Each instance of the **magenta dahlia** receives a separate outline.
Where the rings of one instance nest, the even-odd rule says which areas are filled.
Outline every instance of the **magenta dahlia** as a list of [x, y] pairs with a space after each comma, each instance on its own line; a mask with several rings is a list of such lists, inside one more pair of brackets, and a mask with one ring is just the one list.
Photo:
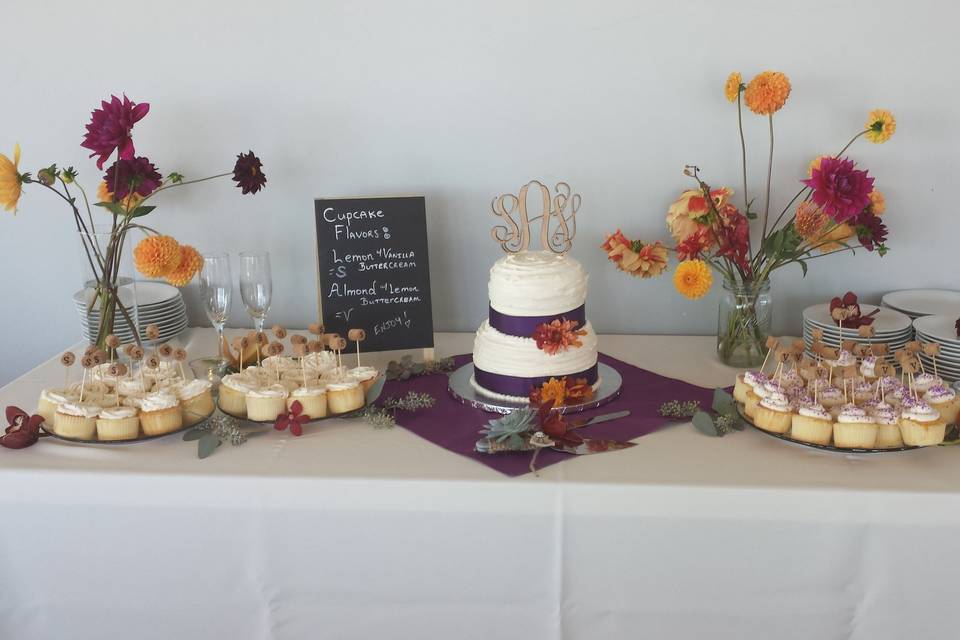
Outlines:
[[107, 188], [114, 193], [114, 199], [118, 201], [122, 200], [132, 193], [136, 193], [145, 198], [159, 188], [162, 182], [162, 177], [153, 164], [146, 157], [136, 157], [131, 159], [122, 159], [117, 161], [109, 167], [104, 177]]
[[871, 203], [869, 195], [873, 188], [874, 179], [863, 170], [856, 169], [853, 160], [826, 157], [821, 160], [820, 168], [814, 169], [810, 178], [801, 182], [812, 189], [812, 200], [833, 220], [838, 224], [848, 221], [857, 216]]
[[246, 154], [238, 154], [233, 173], [233, 179], [241, 189], [243, 194], [251, 193], [255, 194], [266, 185], [267, 179], [262, 170], [262, 163], [258, 157], [257, 158], [251, 150]]
[[92, 111], [90, 123], [86, 125], [86, 132], [81, 146], [92, 151], [90, 157], [98, 156], [97, 163], [98, 169], [102, 169], [105, 162], [115, 150], [119, 150], [119, 157], [124, 160], [133, 159], [135, 151], [131, 136], [133, 125], [149, 113], [149, 103], [134, 103], [124, 95], [122, 102], [117, 96], [111, 96], [110, 102], [102, 101], [101, 108]]

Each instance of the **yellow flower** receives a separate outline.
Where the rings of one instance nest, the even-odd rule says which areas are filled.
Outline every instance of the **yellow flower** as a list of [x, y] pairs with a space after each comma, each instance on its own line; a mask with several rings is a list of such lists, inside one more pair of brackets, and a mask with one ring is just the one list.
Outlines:
[[866, 136], [870, 142], [878, 144], [886, 142], [896, 131], [896, 121], [892, 113], [886, 110], [878, 109], [870, 112], [865, 125], [867, 131]]
[[884, 195], [878, 189], [874, 189], [870, 192], [869, 196], [871, 203], [869, 206], [871, 213], [875, 216], [880, 216], [886, 211], [886, 203]]
[[845, 248], [840, 242], [845, 242], [854, 236], [855, 231], [848, 223], [843, 223], [835, 226], [813, 243], [810, 243], [816, 245], [823, 244], [819, 249], [821, 253], [828, 253]]
[[698, 299], [706, 295], [712, 286], [712, 274], [708, 265], [702, 260], [690, 260], [679, 263], [675, 272], [673, 280], [676, 290], [684, 296], [690, 299]]
[[565, 404], [566, 396], [566, 386], [565, 381], [551, 377], [548, 381], [543, 383], [540, 390], [540, 403], [545, 405], [551, 400], [555, 401], [553, 406], [558, 407]]
[[[98, 187], [97, 194], [98, 202], [114, 202], [113, 194], [109, 189], [105, 181], [101, 181]], [[124, 200], [121, 204], [125, 209], [129, 211], [136, 208], [143, 200], [142, 196], [135, 192], [131, 192]]]
[[762, 115], [771, 115], [782, 108], [789, 96], [791, 89], [791, 85], [787, 76], [781, 72], [765, 71], [753, 78], [744, 90], [744, 101], [749, 109], [755, 113]]
[[4, 154], [0, 154], [0, 205], [7, 211], [16, 213], [18, 201], [21, 195], [22, 187], [21, 178], [18, 170], [21, 154], [20, 144], [16, 144], [14, 150], [14, 157], [12, 161]]
[[189, 245], [180, 245], [179, 252], [179, 261], [177, 266], [165, 276], [167, 282], [172, 285], [178, 287], [182, 287], [187, 285], [199, 271], [203, 265], [203, 260], [198, 251], [193, 247]]
[[822, 209], [811, 201], [804, 201], [797, 207], [795, 218], [794, 226], [799, 235], [810, 244], [821, 237], [828, 222], [827, 216], [823, 213]]
[[726, 81], [724, 88], [724, 92], [726, 99], [730, 102], [736, 102], [742, 87], [742, 77], [740, 72], [732, 72]]
[[822, 160], [830, 156], [821, 155], [816, 158], [809, 163], [807, 173], [807, 177], [812, 177], [814, 170], [819, 169], [821, 164]]
[[152, 235], [145, 238], [138, 243], [134, 249], [134, 260], [136, 268], [143, 274], [149, 277], [162, 277], [166, 276], [179, 266], [181, 257], [179, 245], [175, 239], [169, 236]]

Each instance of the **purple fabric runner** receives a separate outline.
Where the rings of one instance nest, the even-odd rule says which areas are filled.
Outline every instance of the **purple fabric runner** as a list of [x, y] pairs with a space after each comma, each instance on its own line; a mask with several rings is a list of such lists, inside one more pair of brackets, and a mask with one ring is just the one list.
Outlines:
[[515, 316], [502, 313], [496, 310], [491, 306], [489, 310], [488, 320], [491, 327], [504, 334], [528, 338], [532, 337], [535, 329], [541, 324], [549, 323], [556, 319], [577, 320], [577, 327], [582, 328], [586, 324], [585, 305], [579, 307], [564, 313], [545, 316]]
[[[498, 416], [462, 404], [449, 394], [446, 375], [431, 375], [400, 381], [387, 382], [380, 397], [398, 396], [410, 391], [430, 393], [437, 400], [435, 408], [412, 413], [398, 412], [397, 421], [401, 426], [440, 447], [475, 460], [508, 476], [518, 476], [529, 473], [530, 452], [503, 454], [482, 454], [474, 451], [474, 445], [480, 437], [479, 430], [490, 420]], [[622, 419], [583, 428], [579, 433], [586, 437], [630, 440], [649, 434], [669, 422], [657, 414], [661, 404], [670, 400], [698, 400], [704, 408], [712, 403], [713, 390], [656, 374], [602, 354], [599, 359], [618, 371], [624, 380], [621, 394], [617, 399], [595, 410], [569, 416], [573, 420], [629, 409], [632, 415]], [[543, 468], [576, 456], [545, 449], [538, 457], [537, 466]], [[455, 356], [456, 367], [471, 361], [471, 355]], [[629, 455], [628, 450], [596, 454], [600, 456]]]
[[[540, 385], [549, 380], [552, 376], [527, 378], [492, 373], [476, 368], [474, 376], [478, 384], [488, 390], [505, 395], [527, 397], [533, 388]], [[589, 369], [565, 376], [573, 380], [585, 378], [588, 384], [592, 385], [597, 381], [598, 375], [597, 366], [595, 365]]]

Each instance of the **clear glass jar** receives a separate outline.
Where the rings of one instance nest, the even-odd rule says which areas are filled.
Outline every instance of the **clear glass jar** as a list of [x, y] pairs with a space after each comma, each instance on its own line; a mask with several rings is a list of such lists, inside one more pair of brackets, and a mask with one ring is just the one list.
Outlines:
[[766, 341], [771, 332], [772, 314], [772, 303], [769, 280], [758, 282], [735, 282], [725, 279], [719, 304], [717, 342], [717, 353], [720, 360], [728, 365], [740, 368], [755, 367], [762, 363], [767, 352]]
[[74, 295], [74, 302], [80, 317], [83, 338], [91, 344], [104, 348], [107, 335], [114, 334], [124, 343], [134, 342], [139, 331], [135, 270], [131, 253], [125, 246], [125, 236], [107, 226], [99, 225], [90, 232], [82, 231], [78, 234], [80, 269], [82, 289]]

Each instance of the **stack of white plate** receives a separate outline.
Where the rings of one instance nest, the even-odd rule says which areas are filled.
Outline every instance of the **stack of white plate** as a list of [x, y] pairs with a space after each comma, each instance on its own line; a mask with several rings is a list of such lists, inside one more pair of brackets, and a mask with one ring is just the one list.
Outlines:
[[885, 294], [880, 301], [882, 305], [901, 312], [913, 319], [924, 316], [933, 315], [960, 317], [960, 291], [929, 289], [914, 289], [897, 291]]
[[[188, 325], [186, 309], [180, 290], [166, 283], [151, 281], [137, 281], [136, 285], [137, 315], [141, 341], [146, 342], [145, 327], [151, 324], [156, 324], [160, 331], [160, 338], [155, 342], [166, 342], [184, 331]], [[91, 343], [96, 340], [100, 313], [98, 306], [88, 311], [89, 290], [81, 290], [74, 294], [73, 298], [80, 317], [84, 337]], [[122, 343], [128, 343], [134, 340], [133, 334], [122, 314], [117, 313], [114, 333]]]
[[[885, 343], [889, 345], [887, 359], [892, 362], [892, 353], [903, 347], [914, 336], [910, 318], [895, 310], [883, 308], [875, 315], [873, 325], [876, 334], [870, 338], [860, 337], [856, 328], [844, 327], [841, 340], [840, 327], [831, 319], [828, 303], [809, 307], [803, 311], [804, 341], [807, 346], [809, 355], [813, 355], [809, 350], [813, 342], [812, 331], [820, 328], [823, 332], [823, 342], [829, 347], [840, 347], [842, 340], [852, 340], [859, 343]], [[868, 314], [879, 308], [873, 305], [861, 304], [861, 313]]]
[[[960, 343], [955, 326], [958, 316], [954, 315], [929, 315], [915, 319], [913, 323], [916, 333], [917, 340], [923, 342], [940, 343], [940, 355], [936, 359], [936, 372], [943, 378], [951, 381], [960, 380]], [[920, 358], [927, 372], [934, 372], [934, 362], [932, 358], [921, 353]]]

